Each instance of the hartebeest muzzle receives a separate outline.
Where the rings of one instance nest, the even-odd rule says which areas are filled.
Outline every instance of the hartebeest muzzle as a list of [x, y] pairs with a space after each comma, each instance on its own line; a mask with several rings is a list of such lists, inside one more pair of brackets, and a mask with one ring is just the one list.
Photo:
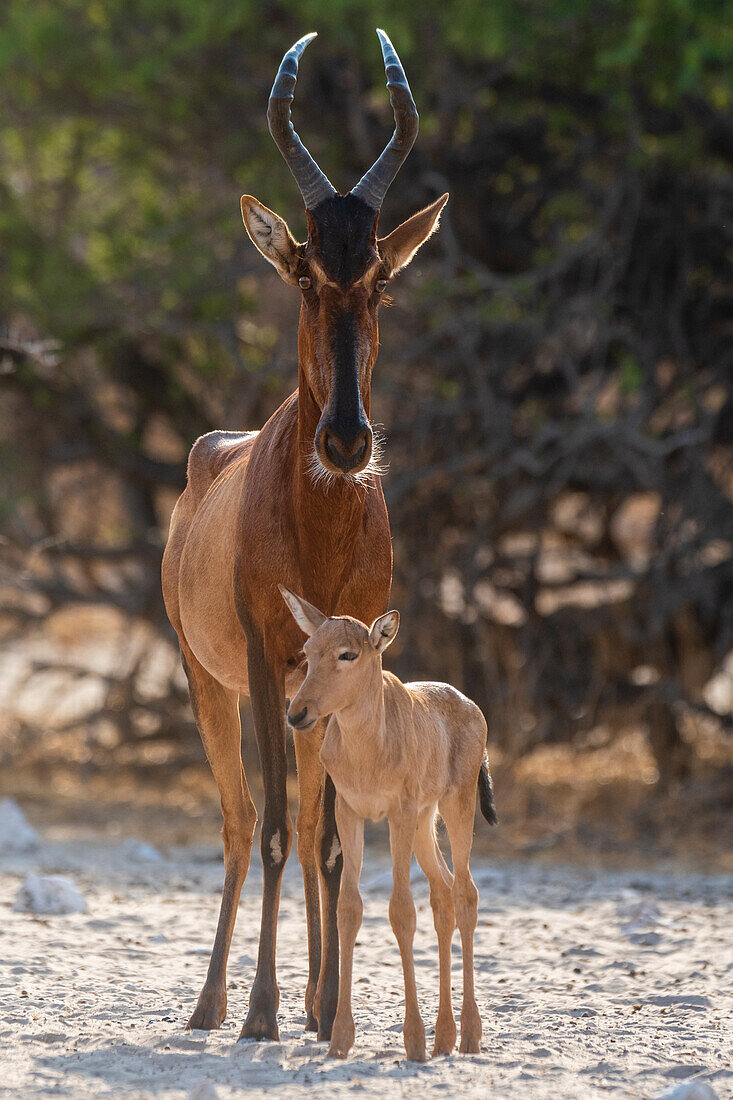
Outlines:
[[361, 471], [368, 463], [371, 457], [372, 431], [367, 422], [363, 419], [357, 426], [356, 431], [349, 436], [345, 436], [343, 431], [337, 433], [328, 422], [322, 424], [316, 437], [316, 448], [320, 460], [327, 468], [334, 467], [341, 473], [347, 474]]

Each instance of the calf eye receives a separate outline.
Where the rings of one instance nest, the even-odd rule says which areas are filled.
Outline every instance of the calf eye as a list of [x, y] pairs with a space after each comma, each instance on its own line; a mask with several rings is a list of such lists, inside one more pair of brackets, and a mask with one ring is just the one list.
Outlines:
[[347, 651], [340, 653], [338, 659], [341, 661], [352, 661], [359, 657], [357, 653]]
[[311, 280], [308, 276], [304, 276], [299, 278], [298, 282], [301, 289], [306, 290], [311, 287]]
[[387, 279], [378, 279], [375, 285], [376, 290], [380, 293], [384, 291], [387, 285]]

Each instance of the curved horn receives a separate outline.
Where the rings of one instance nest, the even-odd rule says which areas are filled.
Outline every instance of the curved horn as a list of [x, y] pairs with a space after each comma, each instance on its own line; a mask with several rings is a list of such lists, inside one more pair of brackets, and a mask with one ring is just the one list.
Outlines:
[[353, 189], [351, 193], [360, 198], [375, 210], [379, 211], [387, 191], [411, 149], [417, 136], [419, 124], [419, 116], [400, 60], [389, 38], [383, 30], [377, 28], [376, 32], [380, 40], [395, 121], [395, 129], [391, 139], [379, 158]]
[[267, 113], [270, 132], [284, 159], [291, 171], [302, 194], [306, 209], [312, 209], [324, 199], [335, 195], [335, 189], [310, 155], [295, 131], [290, 118], [290, 109], [297, 77], [299, 60], [306, 46], [317, 36], [314, 32], [303, 37], [284, 55], [271, 91]]

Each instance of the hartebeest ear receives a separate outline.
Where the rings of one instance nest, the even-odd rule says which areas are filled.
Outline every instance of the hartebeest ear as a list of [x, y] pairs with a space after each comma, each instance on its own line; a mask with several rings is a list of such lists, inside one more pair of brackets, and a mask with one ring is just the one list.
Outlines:
[[409, 264], [417, 251], [437, 229], [441, 213], [449, 197], [447, 192], [428, 207], [409, 218], [388, 235], [378, 241], [380, 255], [389, 266], [393, 275]]
[[399, 628], [400, 619], [399, 612], [394, 610], [388, 612], [375, 620], [370, 629], [369, 637], [372, 645], [379, 654], [390, 645], [396, 636]]
[[274, 265], [285, 282], [294, 286], [297, 282], [296, 272], [299, 256], [297, 243], [293, 237], [286, 222], [280, 217], [251, 196], [245, 195], [241, 198], [242, 216], [247, 233], [257, 249], [268, 261]]
[[313, 635], [328, 618], [314, 606], [304, 599], [298, 596], [283, 585], [278, 585], [279, 589], [295, 620], [302, 630], [309, 636]]

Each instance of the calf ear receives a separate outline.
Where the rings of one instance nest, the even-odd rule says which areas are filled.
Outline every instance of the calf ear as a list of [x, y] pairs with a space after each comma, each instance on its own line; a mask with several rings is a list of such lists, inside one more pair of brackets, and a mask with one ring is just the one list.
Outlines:
[[370, 642], [377, 652], [380, 653], [389, 646], [396, 636], [399, 628], [400, 619], [399, 612], [394, 610], [388, 612], [375, 620], [370, 629]]
[[314, 606], [304, 599], [298, 596], [284, 586], [279, 584], [279, 589], [296, 622], [308, 637], [316, 632], [328, 618]]
[[388, 235], [378, 241], [379, 251], [382, 258], [388, 265], [393, 275], [409, 264], [418, 250], [438, 227], [441, 212], [449, 197], [446, 193], [428, 207], [409, 218]]
[[241, 199], [242, 216], [246, 230], [252, 242], [258, 250], [277, 270], [283, 280], [294, 286], [297, 282], [296, 274], [298, 262], [300, 258], [299, 247], [292, 235], [286, 222], [280, 217], [251, 196], [245, 195]]

